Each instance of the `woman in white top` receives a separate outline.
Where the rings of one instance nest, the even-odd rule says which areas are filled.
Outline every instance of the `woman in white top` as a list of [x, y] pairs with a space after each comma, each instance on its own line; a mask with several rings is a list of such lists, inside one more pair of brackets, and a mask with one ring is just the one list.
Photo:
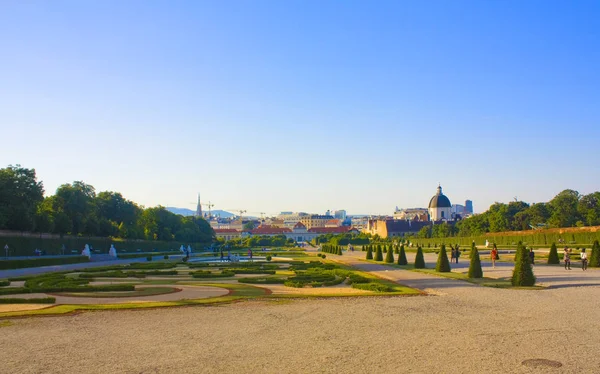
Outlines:
[[587, 255], [585, 251], [585, 249], [584, 247], [581, 251], [580, 256], [582, 263], [582, 268], [584, 271], [587, 270], [587, 266], [588, 262]]

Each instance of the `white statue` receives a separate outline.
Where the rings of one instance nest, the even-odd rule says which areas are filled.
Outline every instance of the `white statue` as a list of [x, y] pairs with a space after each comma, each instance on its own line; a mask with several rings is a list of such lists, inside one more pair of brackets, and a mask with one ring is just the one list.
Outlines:
[[114, 246], [114, 244], [111, 244], [111, 246], [109, 250], [109, 256], [114, 257], [116, 258], [117, 256], [117, 252]]
[[190, 245], [188, 245], [187, 250], [187, 251], [190, 255], [192, 253], [192, 249]]
[[86, 244], [81, 254], [83, 256], [88, 256], [86, 257], [91, 258], [91, 253], [90, 248], [88, 244]]
[[184, 246], [182, 245], [181, 244], [180, 251], [185, 254], [186, 252], [186, 250]]

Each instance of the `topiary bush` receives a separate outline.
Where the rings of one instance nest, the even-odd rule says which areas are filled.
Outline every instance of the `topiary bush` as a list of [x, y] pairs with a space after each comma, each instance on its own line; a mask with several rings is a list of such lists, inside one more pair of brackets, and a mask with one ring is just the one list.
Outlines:
[[265, 261], [271, 261], [272, 260], [272, 256], [271, 255], [267, 255], [265, 259], [267, 260]]
[[517, 256], [511, 282], [513, 286], [531, 286], [535, 285], [536, 278], [535, 277], [532, 270], [532, 266], [530, 262], [529, 256], [522, 243], [523, 242], [519, 242], [517, 249]]
[[417, 250], [414, 267], [416, 269], [420, 269], [425, 268], [425, 263], [424, 258], [423, 251], [421, 247], [418, 247]]
[[382, 249], [381, 245], [377, 245], [376, 253], [375, 256], [375, 260], [378, 261], [383, 261], [383, 256]]
[[367, 260], [373, 260], [373, 256], [372, 247], [370, 246], [368, 246], [366, 257]]
[[446, 251], [445, 245], [443, 244], [442, 244], [438, 255], [438, 259], [436, 265], [436, 271], [439, 272], [450, 272], [451, 270], [449, 262]]
[[468, 277], [471, 278], [481, 278], [483, 277], [483, 273], [482, 271], [480, 257], [478, 251], [476, 247], [472, 247], [472, 249], [470, 255], [470, 264], [468, 272]]
[[384, 284], [378, 283], [353, 283], [352, 286], [353, 288], [370, 291], [379, 292], [390, 292], [394, 290], [389, 286]]
[[147, 256], [146, 259], [148, 261], [152, 261], [153, 259], [153, 257], [151, 256]]
[[32, 298], [28, 299], [22, 298], [0, 298], [0, 304], [54, 304], [56, 300], [54, 297], [47, 297], [45, 298]]
[[553, 242], [550, 250], [547, 263], [550, 264], [560, 264], [560, 260], [558, 254], [556, 243]]
[[169, 258], [169, 255], [165, 255], [162, 257], [166, 260], [170, 259]]
[[393, 250], [390, 248], [389, 248], [386, 254], [385, 261], [385, 263], [394, 263], [394, 257]]
[[588, 266], [591, 267], [600, 267], [600, 244], [598, 240], [595, 240], [593, 244], [591, 254], [588, 262]]
[[0, 287], [5, 287], [10, 285], [10, 281], [2, 279], [1, 281], [0, 279]]
[[398, 265], [406, 265], [408, 264], [406, 256], [406, 251], [405, 253], [404, 245], [401, 245], [400, 247], [398, 259]]

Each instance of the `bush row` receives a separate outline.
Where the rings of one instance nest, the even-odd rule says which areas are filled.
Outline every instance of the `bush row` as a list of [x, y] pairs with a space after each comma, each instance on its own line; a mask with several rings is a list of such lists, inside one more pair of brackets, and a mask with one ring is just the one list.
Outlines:
[[4, 260], [0, 261], [0, 270], [25, 268], [36, 267], [49, 266], [69, 264], [82, 263], [89, 262], [89, 258], [85, 256], [73, 256], [71, 257], [42, 257], [33, 259], [13, 260]]
[[337, 255], [342, 255], [342, 247], [338, 245], [323, 244], [321, 247], [321, 251], [327, 253], [329, 253]]
[[45, 298], [28, 298], [30, 299], [22, 298], [0, 298], [0, 304], [54, 304], [56, 300], [54, 297], [47, 297]]

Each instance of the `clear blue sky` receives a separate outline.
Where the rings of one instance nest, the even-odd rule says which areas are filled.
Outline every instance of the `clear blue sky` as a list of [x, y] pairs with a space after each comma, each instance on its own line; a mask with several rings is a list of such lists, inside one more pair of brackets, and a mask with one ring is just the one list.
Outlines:
[[586, 193], [599, 190], [600, 88], [600, 1], [103, 1], [0, 1], [0, 131], [1, 135], [0, 167], [19, 163], [36, 169], [49, 195], [62, 183], [83, 180], [101, 190], [114, 190], [145, 206], [163, 205], [194, 208], [197, 191], [218, 208], [274, 213], [283, 210], [323, 212], [327, 209], [345, 209], [350, 213], [391, 213], [394, 207], [425, 207], [440, 181], [453, 204], [472, 198], [476, 211], [484, 211], [495, 201], [508, 202], [516, 196], [528, 202], [546, 201], [567, 187]]

